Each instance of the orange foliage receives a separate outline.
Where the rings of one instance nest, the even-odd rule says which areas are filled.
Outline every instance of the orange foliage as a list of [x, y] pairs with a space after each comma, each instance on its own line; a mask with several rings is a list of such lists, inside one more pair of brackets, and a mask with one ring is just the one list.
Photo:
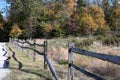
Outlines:
[[12, 29], [10, 33], [8, 34], [13, 38], [19, 37], [22, 33], [22, 31], [17, 24], [14, 24], [12, 27]]
[[0, 23], [0, 29], [3, 30], [3, 25], [4, 24]]
[[45, 26], [45, 32], [47, 33], [51, 31], [52, 29], [52, 27], [50, 23], [46, 23]]
[[74, 5], [74, 0], [65, 0], [65, 1], [72, 10], [73, 8], [75, 4]]

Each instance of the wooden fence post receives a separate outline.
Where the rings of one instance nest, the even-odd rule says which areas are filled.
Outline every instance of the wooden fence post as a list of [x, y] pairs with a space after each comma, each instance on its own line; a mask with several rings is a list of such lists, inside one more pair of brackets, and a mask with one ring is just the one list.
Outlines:
[[[27, 49], [27, 53], [26, 56], [29, 57], [29, 53], [30, 53], [29, 49]], [[29, 48], [29, 43], [28, 46]]]
[[16, 48], [19, 49], [18, 44], [17, 46], [18, 42], [19, 39], [17, 39], [16, 42]]
[[[28, 49], [27, 48], [27, 52], [26, 56], [29, 57], [30, 50]], [[31, 47], [29, 46], [31, 45], [27, 44], [27, 47]], [[29, 41], [29, 39], [27, 39], [27, 43]]]
[[14, 44], [15, 49], [17, 46], [17, 39], [15, 37]]
[[74, 55], [72, 51], [71, 53], [71, 50], [74, 46], [74, 42], [72, 42], [67, 45], [69, 45], [68, 54], [68, 80], [73, 80], [73, 76], [74, 72], [73, 74], [73, 69], [71, 65], [72, 64], [73, 64], [74, 59]]
[[[23, 49], [24, 45], [25, 44], [21, 43], [22, 45], [22, 52], [23, 54]], [[23, 43], [23, 40], [22, 41]]]
[[[37, 60], [36, 59], [35, 55], [36, 57], [36, 54], [34, 50], [33, 57], [33, 61]], [[35, 38], [33, 44], [34, 49], [36, 49], [35, 42], [36, 44], [35, 40], [36, 42]]]
[[47, 41], [44, 41], [44, 69], [47, 69], [47, 62], [45, 56], [47, 56]]
[[14, 37], [13, 43], [15, 49], [16, 47], [16, 39]]

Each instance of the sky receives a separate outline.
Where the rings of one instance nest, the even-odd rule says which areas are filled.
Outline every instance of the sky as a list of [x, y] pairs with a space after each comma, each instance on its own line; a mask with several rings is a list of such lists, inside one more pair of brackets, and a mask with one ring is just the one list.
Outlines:
[[[3, 0], [0, 0], [0, 11], [5, 11], [6, 6], [8, 6], [8, 4], [5, 4], [7, 3]], [[3, 15], [4, 18], [6, 16], [6, 12], [3, 12], [2, 16]]]

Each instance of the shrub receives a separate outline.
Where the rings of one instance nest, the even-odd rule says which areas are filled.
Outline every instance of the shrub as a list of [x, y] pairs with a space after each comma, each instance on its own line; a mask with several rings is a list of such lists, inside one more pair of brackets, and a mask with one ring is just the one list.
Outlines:
[[116, 37], [115, 35], [115, 37], [111, 35], [112, 36], [98, 36], [97, 38], [98, 40], [102, 40], [103, 44], [106, 45], [111, 45], [118, 46], [120, 42], [120, 37]]
[[61, 28], [59, 23], [55, 22], [53, 25], [53, 28], [50, 33], [52, 37], [63, 37], [64, 36], [64, 32], [62, 28]]
[[76, 39], [74, 39], [71, 41], [75, 43], [75, 47], [85, 48], [83, 49], [85, 49], [93, 43], [94, 39], [86, 39], [82, 40]]
[[77, 22], [74, 20], [69, 20], [66, 25], [65, 28], [66, 35], [71, 35], [75, 36], [80, 35], [80, 29]]
[[58, 63], [62, 65], [67, 65], [68, 63], [68, 61], [66, 60], [59, 60]]

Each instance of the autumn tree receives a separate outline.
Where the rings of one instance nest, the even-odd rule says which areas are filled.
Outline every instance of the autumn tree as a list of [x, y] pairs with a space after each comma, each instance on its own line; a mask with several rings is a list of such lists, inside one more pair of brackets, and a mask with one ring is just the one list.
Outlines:
[[102, 34], [107, 35], [108, 31], [109, 33], [109, 28], [107, 24], [106, 24], [104, 12], [102, 8], [98, 6], [91, 6], [89, 9], [90, 15], [92, 16], [93, 20], [96, 25], [94, 26], [94, 30], [96, 34]]
[[9, 34], [10, 37], [14, 38], [18, 38], [22, 33], [22, 31], [17, 24], [14, 24], [12, 27], [12, 29]]
[[[118, 26], [119, 21], [118, 16], [116, 19], [116, 10], [118, 14], [119, 13], [118, 6], [118, 0], [76, 0], [54, 0], [47, 1], [47, 0], [43, 2], [42, 0], [7, 0], [7, 2], [11, 4], [9, 12], [9, 20], [11, 25], [14, 25], [12, 24], [17, 23], [19, 27], [22, 31], [22, 35], [19, 37], [26, 38], [36, 37], [38, 38], [43, 37], [47, 38], [56, 37], [61, 37], [71, 35], [89, 35], [102, 34], [106, 35], [109, 31], [109, 27], [107, 26], [110, 26], [110, 29], [113, 31], [115, 25]], [[118, 28], [119, 27], [115, 28], [118, 29]], [[117, 25], [116, 23], [117, 21]]]
[[115, 36], [120, 36], [120, 32], [119, 34], [120, 30], [120, 7], [115, 7], [117, 8], [113, 8], [113, 10], [112, 14], [110, 18], [110, 27], [112, 32], [113, 32]]
[[[49, 33], [45, 35], [49, 35], [49, 37], [60, 37], [64, 36], [64, 32], [65, 34], [64, 29], [64, 28], [66, 24], [66, 21], [70, 18], [72, 10], [70, 6], [69, 8], [69, 5], [65, 5], [68, 3], [61, 4], [63, 3], [54, 2], [50, 3], [49, 2], [49, 7], [45, 7], [40, 14], [42, 15], [38, 20], [40, 24], [40, 26], [38, 28], [42, 30], [42, 31], [39, 31], [45, 34], [46, 33]], [[44, 30], [47, 30], [48, 28], [47, 27], [46, 25], [49, 23], [51, 26], [50, 32], [49, 29], [48, 31], [48, 32], [45, 31], [44, 33]], [[44, 27], [43, 25], [44, 22]], [[45, 29], [45, 28], [47, 28], [47, 29]]]

